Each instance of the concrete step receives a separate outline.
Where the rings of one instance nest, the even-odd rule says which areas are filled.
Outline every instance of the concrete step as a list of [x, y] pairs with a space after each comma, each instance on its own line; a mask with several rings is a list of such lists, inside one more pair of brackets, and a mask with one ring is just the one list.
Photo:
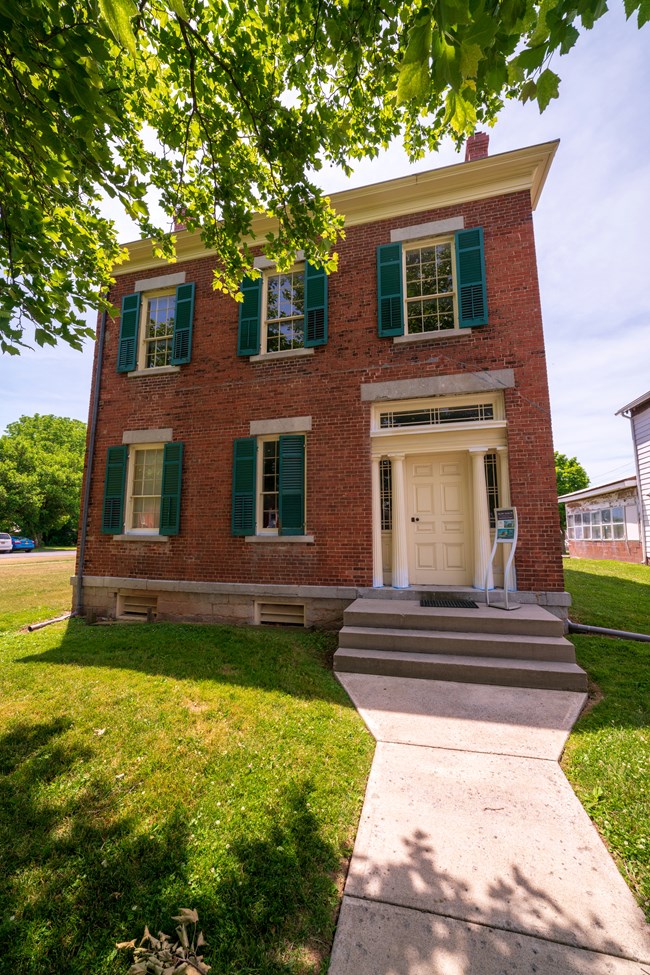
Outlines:
[[445, 654], [537, 660], [551, 660], [575, 663], [575, 652], [573, 644], [562, 636], [538, 636], [504, 633], [463, 632], [454, 630], [425, 630], [370, 626], [353, 626], [345, 625], [339, 633], [339, 645], [353, 649], [365, 649], [419, 653]]
[[464, 609], [423, 607], [414, 600], [368, 599], [358, 598], [344, 611], [344, 622], [345, 626], [421, 630], [439, 630], [467, 632], [500, 633], [555, 637], [563, 637], [565, 623], [541, 607], [533, 604], [525, 604], [510, 612], [479, 604], [476, 609]]
[[462, 682], [583, 692], [587, 690], [587, 675], [577, 664], [559, 661], [539, 661], [462, 656], [441, 654], [388, 651], [339, 647], [334, 656], [334, 672], [341, 672]]

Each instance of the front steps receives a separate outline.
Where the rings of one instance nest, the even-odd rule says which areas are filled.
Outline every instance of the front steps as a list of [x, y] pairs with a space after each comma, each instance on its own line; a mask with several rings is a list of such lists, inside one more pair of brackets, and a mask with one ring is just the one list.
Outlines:
[[509, 612], [479, 604], [477, 609], [458, 609], [421, 607], [418, 600], [361, 598], [351, 604], [344, 613], [344, 625], [339, 634], [339, 647], [334, 656], [334, 671], [345, 672], [573, 691], [587, 691], [586, 673], [576, 663], [573, 645], [563, 637], [563, 622], [538, 605], [528, 604]]

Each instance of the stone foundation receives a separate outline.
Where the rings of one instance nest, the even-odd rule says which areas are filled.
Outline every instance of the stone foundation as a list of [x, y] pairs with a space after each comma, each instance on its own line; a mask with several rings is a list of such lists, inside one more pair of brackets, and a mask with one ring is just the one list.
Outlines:
[[[264, 622], [291, 622], [320, 629], [338, 629], [342, 624], [344, 610], [359, 596], [413, 600], [441, 589], [371, 589], [359, 587], [252, 585], [85, 576], [83, 587], [83, 613], [113, 619], [148, 619], [214, 623], [237, 625], [255, 625]], [[537, 604], [562, 619], [567, 619], [571, 596], [564, 592], [517, 592], [510, 594], [510, 603]], [[485, 593], [472, 589], [452, 590], [478, 602], [485, 602]], [[498, 606], [503, 603], [503, 592], [495, 591], [490, 594], [491, 603]], [[71, 579], [76, 599], [76, 576]]]

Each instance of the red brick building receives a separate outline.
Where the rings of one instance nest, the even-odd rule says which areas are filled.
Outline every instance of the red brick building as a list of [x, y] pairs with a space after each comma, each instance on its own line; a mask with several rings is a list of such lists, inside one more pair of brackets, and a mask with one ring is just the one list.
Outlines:
[[[357, 594], [376, 591], [484, 588], [503, 585], [503, 559], [489, 571], [494, 506], [516, 505], [521, 525], [515, 563], [518, 600], [542, 603], [561, 615], [569, 600], [564, 592], [546, 371], [532, 216], [557, 145], [553, 143], [487, 157], [487, 137], [477, 135], [465, 163], [336, 194], [331, 201], [346, 218], [346, 237], [339, 247], [339, 268], [329, 279], [303, 261], [282, 276], [263, 258], [256, 259], [262, 277], [244, 282], [242, 305], [212, 290], [212, 258], [195, 235], [179, 234], [178, 263], [170, 267], [153, 257], [150, 241], [129, 245], [130, 262], [117, 268], [112, 303], [123, 310], [120, 318], [108, 321], [97, 345], [91, 419], [88, 503], [76, 591], [81, 610], [112, 614], [258, 622], [275, 618], [310, 624], [335, 622]], [[272, 226], [261, 216], [254, 228], [261, 238]]]

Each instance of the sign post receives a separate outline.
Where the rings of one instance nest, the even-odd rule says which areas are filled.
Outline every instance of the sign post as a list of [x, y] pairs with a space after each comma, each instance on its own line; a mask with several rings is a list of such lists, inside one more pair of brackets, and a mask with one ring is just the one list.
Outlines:
[[509, 582], [511, 569], [514, 559], [518, 536], [518, 521], [516, 508], [511, 507], [507, 508], [496, 508], [495, 513], [495, 537], [485, 577], [486, 605], [490, 606], [488, 583], [489, 575], [497, 549], [500, 544], [509, 544], [511, 548], [504, 572], [504, 593], [505, 601], [503, 606], [499, 606], [507, 611], [520, 608], [518, 604], [509, 605]]

